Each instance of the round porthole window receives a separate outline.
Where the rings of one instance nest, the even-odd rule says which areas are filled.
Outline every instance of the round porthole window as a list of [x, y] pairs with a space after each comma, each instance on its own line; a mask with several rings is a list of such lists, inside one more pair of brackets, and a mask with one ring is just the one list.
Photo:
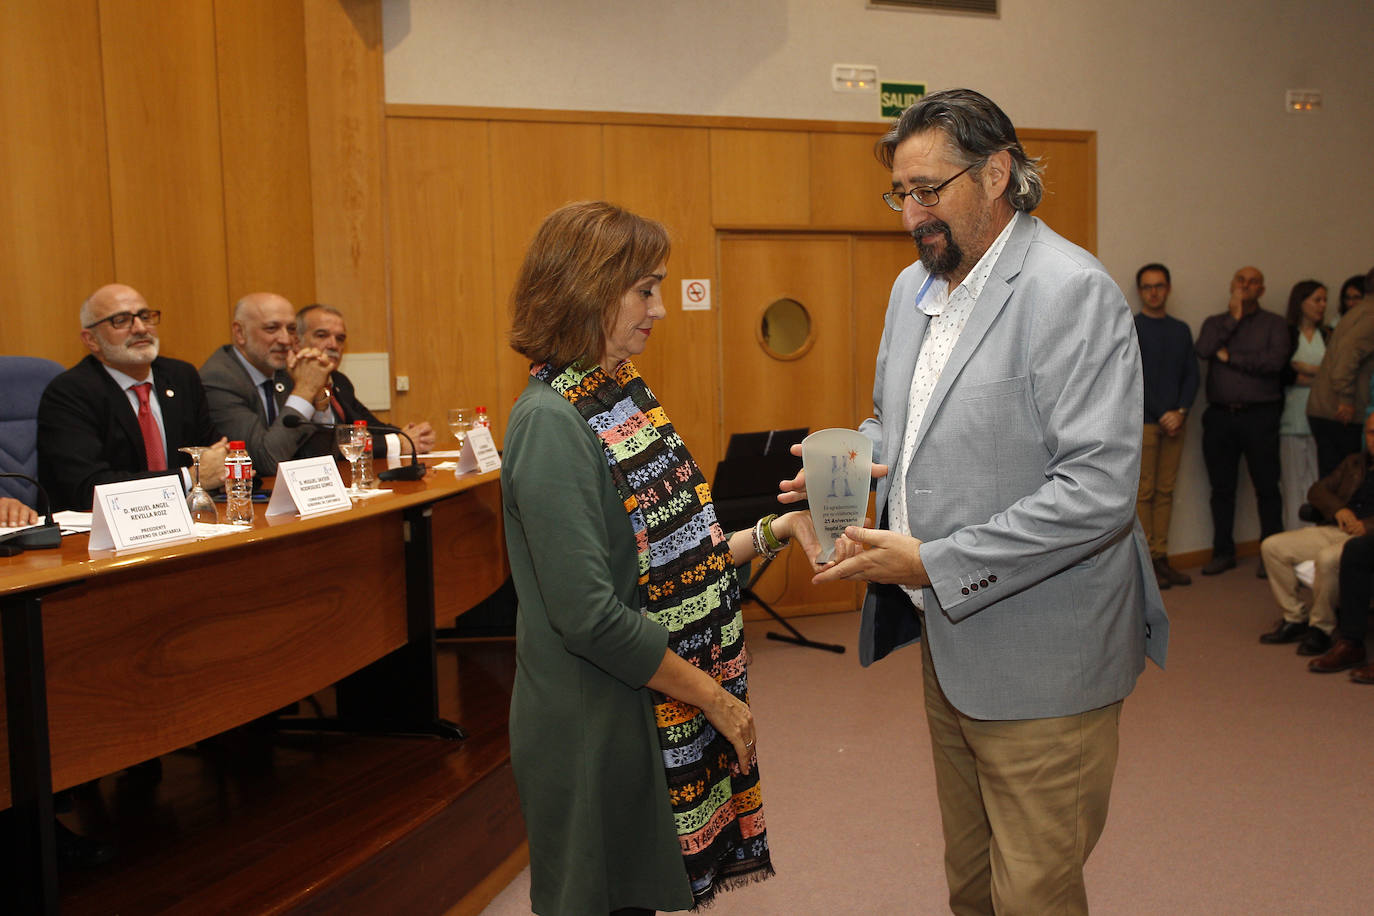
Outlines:
[[758, 329], [760, 345], [769, 356], [782, 360], [797, 359], [804, 355], [813, 343], [813, 326], [807, 309], [799, 302], [790, 298], [779, 298], [766, 307], [762, 315]]

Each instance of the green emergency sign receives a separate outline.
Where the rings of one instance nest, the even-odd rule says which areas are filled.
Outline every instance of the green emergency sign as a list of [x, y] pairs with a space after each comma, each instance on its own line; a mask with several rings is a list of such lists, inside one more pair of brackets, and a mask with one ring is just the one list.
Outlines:
[[908, 107], [916, 102], [926, 94], [926, 85], [921, 83], [880, 82], [880, 96], [881, 116], [885, 118], [896, 118]]

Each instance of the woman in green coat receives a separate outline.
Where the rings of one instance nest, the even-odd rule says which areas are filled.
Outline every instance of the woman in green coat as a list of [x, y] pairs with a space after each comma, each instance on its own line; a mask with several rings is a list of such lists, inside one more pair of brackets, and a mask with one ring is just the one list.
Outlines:
[[503, 496], [507, 547], [518, 596], [517, 669], [510, 719], [512, 761], [530, 842], [532, 907], [539, 916], [600, 916], [688, 909], [725, 889], [771, 875], [746, 680], [738, 566], [797, 537], [813, 558], [819, 549], [805, 512], [761, 519], [752, 530], [725, 534], [716, 520], [706, 481], [633, 363], [665, 312], [660, 292], [670, 246], [664, 228], [609, 203], [569, 204], [544, 220], [526, 256], [513, 295], [512, 346], [531, 361], [531, 377], [512, 411], [504, 441]]

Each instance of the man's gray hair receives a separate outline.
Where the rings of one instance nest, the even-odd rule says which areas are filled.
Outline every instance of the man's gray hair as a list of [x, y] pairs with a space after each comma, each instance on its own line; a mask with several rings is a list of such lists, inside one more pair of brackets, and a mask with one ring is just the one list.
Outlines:
[[897, 146], [912, 136], [932, 128], [940, 128], [964, 165], [980, 163], [973, 171], [975, 175], [983, 169], [980, 161], [1006, 150], [1011, 157], [1011, 173], [1005, 196], [1009, 204], [1018, 211], [1032, 212], [1044, 196], [1040, 160], [1028, 156], [1018, 139], [1012, 122], [996, 104], [978, 92], [967, 89], [950, 89], [929, 94], [905, 110], [875, 146], [875, 155], [886, 168], [891, 169]]
[[294, 322], [295, 334], [303, 340], [306, 332], [306, 317], [310, 312], [320, 311], [337, 316], [342, 320], [344, 319], [343, 313], [336, 307], [319, 303], [313, 303], [302, 308], [296, 313]]
[[94, 311], [93, 296], [87, 298], [81, 303], [79, 314], [80, 326], [83, 331], [96, 321]]

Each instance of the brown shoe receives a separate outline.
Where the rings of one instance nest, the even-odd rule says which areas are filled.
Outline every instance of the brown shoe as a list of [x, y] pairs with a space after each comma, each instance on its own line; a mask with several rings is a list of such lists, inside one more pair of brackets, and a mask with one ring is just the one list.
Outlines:
[[1309, 662], [1308, 670], [1314, 673], [1333, 673], [1349, 669], [1364, 664], [1367, 658], [1366, 650], [1363, 644], [1358, 644], [1344, 637], [1337, 637], [1335, 643], [1328, 651]]
[[[1193, 582], [1190, 576], [1172, 567], [1164, 556], [1154, 559], [1154, 570], [1158, 578], [1162, 581], [1166, 581], [1171, 585], [1187, 586]], [[1161, 588], [1167, 587], [1161, 584]]]
[[1272, 630], [1260, 635], [1259, 642], [1267, 644], [1285, 644], [1297, 642], [1305, 637], [1309, 628], [1306, 623], [1294, 623], [1281, 618]]
[[1366, 665], [1366, 666], [1352, 670], [1350, 674], [1350, 681], [1363, 684], [1374, 684], [1374, 665]]

